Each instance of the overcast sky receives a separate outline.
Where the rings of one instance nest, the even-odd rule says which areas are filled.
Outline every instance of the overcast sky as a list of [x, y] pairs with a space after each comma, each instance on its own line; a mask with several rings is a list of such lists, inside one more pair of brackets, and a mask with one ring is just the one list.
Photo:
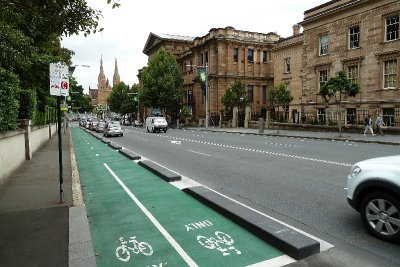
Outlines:
[[64, 38], [62, 42], [63, 46], [75, 52], [72, 60], [75, 65], [89, 65], [90, 67], [77, 66], [73, 75], [87, 93], [89, 88], [97, 88], [97, 81], [100, 68], [100, 58], [103, 57], [103, 64], [106, 77], [110, 80], [111, 86], [114, 70], [114, 63], [117, 58], [119, 72], [122, 82], [131, 85], [138, 82], [137, 76], [138, 70], [147, 65], [147, 56], [142, 52], [150, 32], [157, 34], [168, 34], [185, 36], [198, 37], [206, 35], [211, 28], [223, 28], [231, 26], [238, 30], [264, 33], [275, 32], [282, 37], [289, 37], [292, 33], [292, 26], [304, 19], [304, 11], [329, 1], [325, 0], [263, 0], [229, 1], [205, 0], [192, 2], [181, 0], [158, 1], [150, 0], [145, 1], [121, 0], [120, 8], [112, 9], [110, 5], [106, 4], [107, 0], [87, 0], [88, 5], [93, 8], [102, 10], [104, 16], [100, 23], [104, 28], [104, 32], [84, 37], [83, 35]]

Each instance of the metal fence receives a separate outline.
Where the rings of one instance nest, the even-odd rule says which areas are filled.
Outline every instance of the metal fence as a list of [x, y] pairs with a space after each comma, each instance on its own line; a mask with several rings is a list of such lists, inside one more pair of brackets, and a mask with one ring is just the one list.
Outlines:
[[[291, 114], [286, 110], [275, 111], [271, 109], [270, 115], [270, 119], [272, 122], [291, 123], [298, 123], [316, 125], [327, 125], [334, 126], [339, 124], [340, 121], [342, 125], [348, 124], [349, 125], [364, 125], [364, 120], [370, 115], [370, 111], [367, 109], [347, 109], [346, 112], [343, 110], [339, 111], [322, 109], [318, 109], [313, 111], [299, 112], [293, 112]], [[400, 127], [400, 109], [388, 108], [383, 108], [378, 111], [382, 116], [385, 125], [391, 127]], [[262, 113], [252, 112], [250, 120], [252, 121], [256, 121], [260, 118], [266, 119]], [[232, 120], [232, 113], [224, 113], [222, 120], [225, 122]], [[215, 114], [210, 115], [216, 123], [217, 126], [219, 122], [219, 115]], [[376, 113], [371, 114], [374, 121], [376, 118]]]

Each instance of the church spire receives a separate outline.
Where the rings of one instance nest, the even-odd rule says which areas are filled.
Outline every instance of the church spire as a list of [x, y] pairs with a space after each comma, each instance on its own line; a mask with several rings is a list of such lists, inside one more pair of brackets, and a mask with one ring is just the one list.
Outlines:
[[104, 82], [106, 79], [103, 67], [103, 63], [102, 56], [101, 54], [100, 67], [100, 72], [98, 76], [98, 88], [100, 89], [101, 86], [100, 85], [104, 84]]
[[120, 76], [118, 72], [118, 67], [117, 60], [115, 57], [115, 66], [113, 78], [113, 86], [115, 86], [119, 84], [120, 82]]

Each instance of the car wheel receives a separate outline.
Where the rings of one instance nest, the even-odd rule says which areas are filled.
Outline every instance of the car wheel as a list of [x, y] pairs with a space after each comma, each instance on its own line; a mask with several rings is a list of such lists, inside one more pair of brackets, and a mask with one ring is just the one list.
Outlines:
[[155, 131], [154, 127], [152, 127], [151, 132], [154, 133], [155, 133]]
[[148, 133], [150, 132], [147, 126], [146, 125], [146, 129]]
[[121, 136], [122, 138], [123, 134], [122, 132]]
[[164, 133], [168, 132], [166, 131], [168, 130], [164, 129]]
[[380, 239], [387, 241], [394, 242], [400, 242], [400, 201], [388, 193], [382, 192], [375, 192], [370, 194], [369, 194], [362, 200], [360, 213], [363, 221], [368, 230], [374, 235]]

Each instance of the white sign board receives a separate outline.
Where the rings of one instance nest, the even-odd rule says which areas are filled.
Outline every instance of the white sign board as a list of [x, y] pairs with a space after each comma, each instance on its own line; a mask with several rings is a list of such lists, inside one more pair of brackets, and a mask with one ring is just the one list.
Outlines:
[[68, 66], [64, 63], [63, 62], [59, 62], [57, 63], [50, 63], [50, 75], [49, 73], [50, 81], [50, 95], [63, 96], [68, 96], [69, 94], [69, 70]]

